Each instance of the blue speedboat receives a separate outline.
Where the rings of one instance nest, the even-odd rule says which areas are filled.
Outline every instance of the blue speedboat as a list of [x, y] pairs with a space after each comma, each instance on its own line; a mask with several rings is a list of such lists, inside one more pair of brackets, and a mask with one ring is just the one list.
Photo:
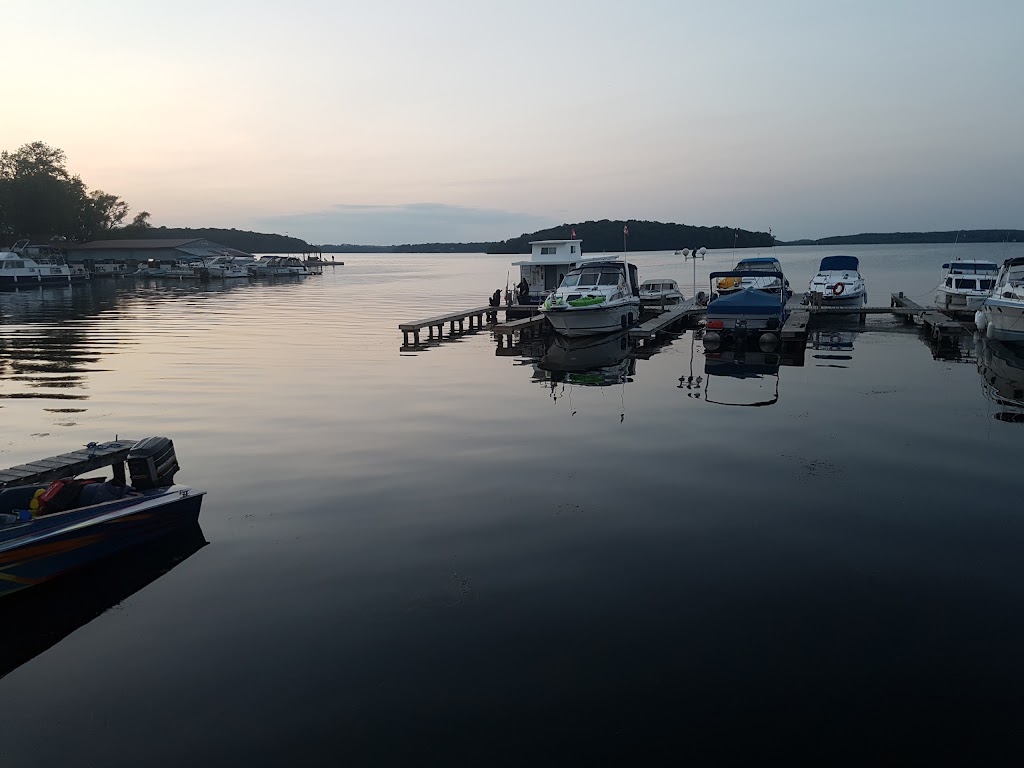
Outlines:
[[[48, 471], [75, 474], [75, 459], [89, 471], [105, 464], [114, 468], [114, 479], [96, 478], [76, 481], [68, 477], [49, 483], [36, 482], [0, 489], [0, 597], [44, 582], [128, 548], [197, 522], [204, 492], [173, 483], [179, 468], [171, 439], [154, 437], [121, 448], [119, 443], [92, 446], [92, 451], [66, 455], [23, 467], [47, 467], [64, 464]], [[129, 469], [131, 486], [116, 478], [124, 476], [124, 461]], [[109, 451], [110, 460], [96, 459], [113, 445], [116, 450]], [[24, 468], [0, 472], [2, 478]]]
[[[717, 296], [708, 304], [706, 314], [706, 331], [704, 339], [706, 346], [713, 346], [730, 341], [745, 340], [748, 336], [761, 341], [766, 334], [779, 341], [787, 313], [785, 292], [768, 292], [751, 286], [735, 292]], [[776, 280], [781, 285], [786, 284], [782, 272], [731, 270], [711, 273], [710, 278], [713, 286], [724, 278], [741, 280], [751, 276]]]

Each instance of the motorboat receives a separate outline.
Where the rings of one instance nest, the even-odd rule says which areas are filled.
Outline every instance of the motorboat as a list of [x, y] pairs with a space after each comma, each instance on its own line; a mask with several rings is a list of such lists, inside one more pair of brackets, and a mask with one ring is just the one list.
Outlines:
[[513, 262], [511, 266], [519, 268], [519, 281], [513, 289], [507, 292], [506, 304], [529, 305], [534, 306], [543, 304], [547, 297], [558, 288], [567, 273], [582, 261], [582, 240], [573, 238], [566, 240], [550, 240], [530, 241], [531, 256], [529, 260]]
[[836, 255], [825, 257], [821, 260], [817, 274], [811, 279], [809, 286], [810, 293], [820, 295], [822, 304], [834, 306], [859, 306], [864, 304], [867, 298], [865, 282], [859, 271], [859, 259], [853, 256]]
[[95, 278], [121, 278], [134, 276], [135, 272], [129, 265], [123, 262], [114, 261], [94, 262], [90, 267], [91, 276]]
[[259, 276], [305, 276], [309, 274], [309, 270], [298, 257], [290, 256], [268, 256], [258, 260], [250, 271]]
[[983, 337], [979, 334], [977, 338], [977, 368], [982, 381], [983, 395], [1000, 409], [994, 416], [997, 420], [1024, 424], [1024, 355], [1019, 347]]
[[677, 282], [671, 279], [664, 278], [658, 279], [645, 280], [640, 286], [639, 294], [642, 308], [658, 308], [676, 305], [684, 302], [684, 295], [680, 292]]
[[[0, 562], [0, 597], [50, 580], [128, 548], [153, 539], [197, 521], [204, 492], [173, 482], [179, 468], [172, 440], [154, 436], [141, 441], [119, 441], [87, 445], [88, 449], [0, 472]], [[112, 467], [113, 478], [74, 479], [76, 475], [102, 467]], [[41, 481], [42, 476], [61, 477], [48, 483]]]
[[609, 333], [629, 327], [639, 317], [640, 305], [639, 290], [635, 266], [624, 261], [596, 259], [581, 263], [567, 273], [558, 288], [546, 298], [540, 309], [556, 332], [569, 337], [585, 336]]
[[993, 290], [999, 268], [995, 262], [984, 260], [957, 260], [942, 264], [943, 276], [936, 292], [935, 301], [936, 306], [945, 310], [968, 312], [973, 312], [980, 309], [986, 298]]
[[61, 257], [37, 255], [34, 258], [26, 253], [29, 240], [20, 240], [9, 250], [0, 251], [0, 288], [12, 289], [35, 288], [45, 285], [69, 285], [72, 281], [71, 270]]
[[783, 275], [780, 263], [775, 257], [752, 257], [739, 260], [733, 270], [727, 273], [716, 282], [712, 281], [712, 293], [717, 292], [720, 296], [734, 293], [750, 288], [765, 292], [784, 295], [784, 300], [788, 301], [792, 294], [788, 280]]
[[[786, 303], [787, 297], [784, 291], [773, 292], [761, 289], [750, 283], [746, 288], [714, 297], [707, 305], [704, 341], [705, 347], [712, 348], [732, 342], [741, 343], [751, 337], [763, 343], [777, 343], [781, 337], [781, 331], [787, 316]], [[735, 269], [711, 273], [710, 278], [712, 285], [725, 279], [740, 281], [752, 276], [761, 281], [768, 280], [774, 281], [779, 285], [786, 285], [782, 272], [770, 273], [760, 269], [752, 271]]]
[[994, 281], [995, 286], [974, 316], [979, 332], [984, 332], [987, 338], [1011, 343], [1024, 344], [1024, 257], [1015, 257], [1005, 260]]
[[200, 267], [195, 268], [202, 278], [223, 279], [246, 279], [250, 277], [249, 269], [243, 264], [236, 262], [236, 256], [222, 255], [209, 259]]

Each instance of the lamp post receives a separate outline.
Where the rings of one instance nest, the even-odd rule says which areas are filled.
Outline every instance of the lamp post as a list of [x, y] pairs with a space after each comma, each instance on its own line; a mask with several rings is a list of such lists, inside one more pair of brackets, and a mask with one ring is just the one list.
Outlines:
[[693, 284], [692, 297], [696, 297], [697, 292], [696, 285], [696, 260], [699, 259], [703, 261], [707, 250], [704, 246], [699, 249], [695, 249], [691, 250], [687, 248], [682, 248], [682, 253], [684, 256], [684, 261], [689, 260], [693, 262]]

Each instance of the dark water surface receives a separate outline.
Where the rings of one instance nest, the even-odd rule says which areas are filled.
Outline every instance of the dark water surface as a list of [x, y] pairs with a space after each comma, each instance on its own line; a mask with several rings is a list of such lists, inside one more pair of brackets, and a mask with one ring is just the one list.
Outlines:
[[[172, 436], [183, 468], [178, 480], [207, 491], [199, 533], [40, 596], [29, 617], [1, 613], [0, 766], [507, 764], [698, 761], [787, 756], [830, 764], [1021, 764], [1024, 532], [1020, 505], [1021, 408], [998, 401], [1024, 387], [1024, 364], [1011, 352], [968, 339], [938, 360], [920, 333], [887, 316], [831, 326], [813, 337], [801, 368], [752, 357], [740, 367], [706, 357], [691, 333], [635, 356], [614, 340], [547, 351], [544, 344], [499, 355], [487, 330], [418, 352], [400, 352], [399, 322], [478, 304], [505, 281], [509, 257], [345, 255], [346, 266], [305, 281], [217, 287], [107, 283], [0, 297], [0, 465], [9, 466], [114, 437]], [[950, 246], [857, 247], [873, 305], [900, 289], [928, 304]], [[668, 253], [638, 255], [641, 278], [674, 277], [689, 286], [692, 268]], [[778, 249], [789, 278], [802, 291], [825, 250]], [[1013, 246], [958, 246], [962, 258], [1002, 258], [1022, 252]], [[707, 273], [731, 263], [732, 253], [712, 253], [697, 268], [701, 289]]]

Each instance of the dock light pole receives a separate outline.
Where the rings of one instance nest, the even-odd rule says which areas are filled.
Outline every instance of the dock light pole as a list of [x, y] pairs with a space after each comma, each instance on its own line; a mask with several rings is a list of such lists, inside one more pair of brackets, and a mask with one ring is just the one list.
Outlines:
[[693, 285], [692, 298], [695, 298], [697, 293], [695, 272], [696, 268], [696, 261], [699, 257], [703, 262], [706, 252], [705, 246], [700, 248], [691, 250], [687, 248], [682, 248], [682, 253], [684, 256], [684, 261], [689, 260], [693, 262]]

